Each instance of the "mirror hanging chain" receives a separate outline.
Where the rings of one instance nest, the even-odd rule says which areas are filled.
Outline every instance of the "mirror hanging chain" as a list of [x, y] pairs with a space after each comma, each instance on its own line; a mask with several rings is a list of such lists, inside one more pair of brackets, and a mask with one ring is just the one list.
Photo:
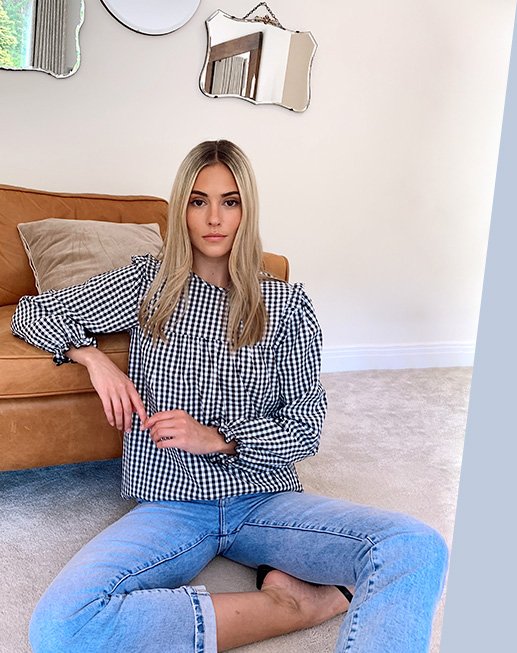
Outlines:
[[[285, 30], [286, 28], [280, 23], [275, 15], [266, 2], [260, 2], [250, 11], [241, 19], [244, 20], [250, 20], [250, 22], [261, 22], [265, 24], [271, 24], [281, 28]], [[269, 12], [270, 16], [255, 16], [250, 19], [247, 17], [251, 16], [260, 6], [264, 6], [268, 12]]]

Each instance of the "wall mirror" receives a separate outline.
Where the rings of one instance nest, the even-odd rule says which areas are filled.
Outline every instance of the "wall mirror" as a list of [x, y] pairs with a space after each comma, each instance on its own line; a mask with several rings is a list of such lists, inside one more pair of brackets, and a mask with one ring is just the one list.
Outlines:
[[190, 20], [200, 4], [200, 0], [102, 0], [103, 4], [114, 17], [125, 26], [139, 33], [150, 35], [162, 35], [170, 33], [180, 28]]
[[[265, 3], [261, 3], [243, 18], [237, 18], [217, 9], [206, 21], [207, 35], [207, 53], [199, 81], [201, 91], [209, 97], [238, 97], [257, 104], [275, 104], [297, 112], [306, 111], [310, 100], [310, 74], [312, 62], [317, 45], [311, 33], [286, 30], [277, 20]], [[248, 18], [261, 5], [265, 5], [271, 16]]]
[[76, 72], [80, 64], [79, 31], [84, 19], [84, 0], [0, 0], [0, 68], [12, 70], [34, 70], [48, 73], [57, 78], [68, 77]]

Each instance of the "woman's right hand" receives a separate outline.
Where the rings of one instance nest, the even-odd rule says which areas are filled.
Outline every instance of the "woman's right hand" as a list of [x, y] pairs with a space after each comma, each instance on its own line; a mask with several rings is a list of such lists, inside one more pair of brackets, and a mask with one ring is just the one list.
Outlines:
[[126, 431], [131, 428], [132, 414], [134, 411], [139, 415], [142, 425], [147, 419], [146, 409], [133, 383], [109, 358], [106, 354], [94, 347], [90, 347], [71, 348], [66, 354], [70, 359], [85, 366], [88, 370], [91, 382], [101, 400], [107, 419], [111, 426], [116, 426], [119, 430]]

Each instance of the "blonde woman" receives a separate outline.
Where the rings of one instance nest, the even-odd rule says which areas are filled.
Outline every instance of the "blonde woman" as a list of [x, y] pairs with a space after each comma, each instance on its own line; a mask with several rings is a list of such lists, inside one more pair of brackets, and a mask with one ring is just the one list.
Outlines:
[[[294, 464], [316, 453], [327, 404], [320, 377], [321, 332], [310, 301], [300, 284], [280, 282], [262, 273], [256, 186], [250, 162], [238, 147], [227, 141], [207, 141], [194, 148], [181, 164], [172, 190], [168, 234], [160, 261], [149, 256], [135, 257], [131, 265], [93, 278], [81, 285], [22, 299], [13, 320], [14, 334], [53, 353], [56, 363], [74, 361], [86, 366], [110, 423], [125, 431], [122, 494], [137, 501], [136, 507], [86, 545], [64, 568], [41, 599], [31, 620], [30, 639], [34, 653], [193, 653], [222, 651], [321, 623], [338, 614], [346, 612], [335, 651], [353, 653], [422, 653], [428, 649], [433, 613], [442, 589], [448, 553], [440, 535], [408, 516], [303, 493]], [[258, 570], [256, 592], [212, 594], [190, 582], [217, 554]], [[127, 377], [97, 348], [94, 333], [124, 330], [131, 333], [129, 368]]]

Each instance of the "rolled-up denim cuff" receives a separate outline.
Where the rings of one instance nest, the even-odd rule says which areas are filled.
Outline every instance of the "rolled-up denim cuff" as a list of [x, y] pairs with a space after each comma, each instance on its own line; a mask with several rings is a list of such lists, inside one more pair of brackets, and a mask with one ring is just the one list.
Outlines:
[[189, 595], [194, 613], [195, 619], [195, 636], [194, 649], [195, 653], [217, 653], [217, 638], [215, 613], [212, 601], [210, 595], [204, 586], [187, 586], [184, 588]]

